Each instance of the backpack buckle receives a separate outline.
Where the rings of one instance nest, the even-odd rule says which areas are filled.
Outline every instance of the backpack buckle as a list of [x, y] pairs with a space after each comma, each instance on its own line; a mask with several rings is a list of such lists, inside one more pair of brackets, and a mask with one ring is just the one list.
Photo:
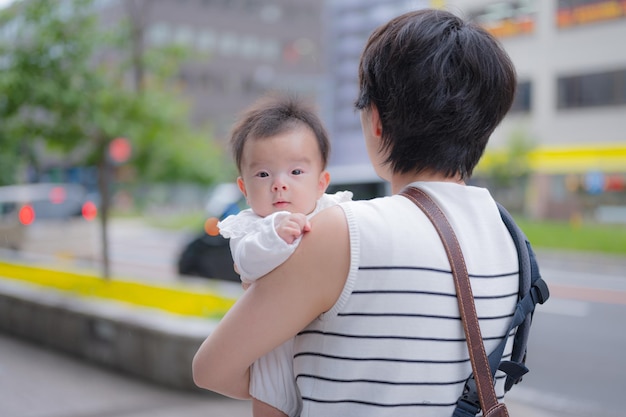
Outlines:
[[466, 382], [463, 390], [463, 394], [459, 398], [457, 402], [457, 409], [460, 413], [455, 415], [459, 416], [464, 416], [468, 415], [475, 416], [481, 409], [479, 397], [475, 381], [473, 375], [471, 375]]
[[542, 304], [549, 299], [549, 290], [547, 284], [543, 279], [539, 277], [533, 284], [531, 288], [531, 292], [533, 300], [535, 304], [537, 303]]

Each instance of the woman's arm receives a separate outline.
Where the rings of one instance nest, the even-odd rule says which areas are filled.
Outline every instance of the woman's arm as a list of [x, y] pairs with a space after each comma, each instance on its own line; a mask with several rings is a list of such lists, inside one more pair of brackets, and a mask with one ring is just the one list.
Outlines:
[[311, 231], [305, 234], [299, 246], [288, 260], [270, 273], [250, 286], [220, 322], [218, 326], [201, 345], [193, 360], [193, 378], [198, 386], [235, 398], [249, 398], [249, 367], [257, 359], [296, 334], [322, 313], [330, 309], [341, 294], [350, 267], [350, 252], [348, 228], [343, 210], [339, 207], [332, 207], [313, 217]]

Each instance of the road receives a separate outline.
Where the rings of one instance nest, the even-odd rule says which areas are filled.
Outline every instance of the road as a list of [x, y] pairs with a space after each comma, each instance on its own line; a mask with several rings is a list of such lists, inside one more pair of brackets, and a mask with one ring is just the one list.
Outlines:
[[[532, 327], [527, 364], [531, 371], [519, 385], [514, 387], [507, 398], [519, 407], [531, 406], [536, 412], [524, 412], [517, 415], [549, 417], [616, 417], [626, 415], [621, 400], [626, 388], [626, 360], [622, 357], [626, 351], [626, 334], [623, 322], [626, 317], [626, 259], [618, 258], [574, 255], [563, 253], [539, 253], [542, 276], [550, 286], [552, 296], [547, 304], [538, 307]], [[174, 274], [176, 257], [182, 245], [190, 236], [178, 233], [148, 229], [135, 222], [122, 222], [111, 229], [111, 250], [114, 273], [152, 281], [180, 279]], [[114, 411], [86, 414], [68, 414], [68, 416], [144, 416], [142, 409], [150, 410], [149, 404], [182, 403], [191, 408], [188, 414], [148, 414], [155, 415], [195, 416], [195, 410], [205, 410], [207, 399], [194, 396], [161, 401], [172, 396], [141, 385], [133, 399], [145, 401], [139, 404], [127, 399], [129, 412], [116, 415]], [[37, 379], [28, 378], [32, 382], [50, 375], [69, 381], [83, 373], [91, 375], [91, 371], [72, 371], [66, 376], [64, 369], [58, 368], [36, 373]], [[131, 389], [124, 389], [118, 394], [109, 386], [102, 391], [110, 390], [113, 397], [127, 398]], [[211, 407], [225, 406], [229, 402], [211, 399]], [[36, 417], [65, 417], [67, 414], [31, 414]], [[115, 387], [138, 383], [125, 380], [109, 384]], [[94, 396], [93, 405], [97, 408], [106, 396]], [[88, 377], [87, 381], [114, 378], [110, 375], [104, 377]], [[49, 383], [57, 387], [60, 381], [53, 378]], [[6, 395], [6, 388], [0, 386], [0, 396]], [[75, 369], [85, 365], [75, 364], [68, 369]], [[78, 391], [90, 387], [81, 383]], [[0, 346], [2, 353], [1, 357], [5, 357], [4, 346]], [[60, 394], [49, 398], [65, 398]], [[39, 356], [52, 355], [44, 351]], [[22, 417], [30, 414], [19, 414], [14, 417]], [[84, 399], [90, 396], [86, 394], [79, 396]], [[237, 416], [234, 412], [223, 415]], [[11, 415], [0, 412], [0, 416]]]
[[[111, 261], [111, 275], [115, 277], [136, 279], [154, 282], [165, 282], [179, 279], [176, 270], [178, 256], [185, 244], [192, 239], [194, 234], [148, 227], [138, 219], [116, 219], [111, 221], [109, 229], [109, 257]], [[100, 226], [97, 222], [85, 222], [80, 219], [69, 221], [50, 221], [33, 224], [27, 231], [27, 238], [22, 251], [11, 254], [12, 257], [29, 262], [47, 264], [52, 263], [61, 267], [78, 268], [100, 274], [102, 269], [100, 261], [101, 257]]]
[[626, 388], [626, 361], [623, 356], [626, 351], [626, 336], [624, 322], [626, 315], [626, 263], [611, 267], [598, 260], [596, 266], [575, 264], [569, 269], [567, 265], [543, 267], [542, 274], [551, 287], [552, 296], [548, 303], [538, 307], [531, 332], [527, 362], [530, 372], [519, 387], [514, 387], [512, 393], [520, 394], [520, 398], [544, 408], [566, 412], [575, 416], [614, 417], [626, 415], [622, 401]]

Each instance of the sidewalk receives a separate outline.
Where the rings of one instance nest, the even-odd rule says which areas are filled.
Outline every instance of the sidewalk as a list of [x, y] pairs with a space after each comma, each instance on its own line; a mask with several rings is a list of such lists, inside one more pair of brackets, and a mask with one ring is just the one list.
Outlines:
[[613, 255], [600, 253], [557, 250], [547, 249], [535, 249], [540, 269], [543, 267], [556, 268], [567, 270], [604, 273], [619, 276], [623, 276], [626, 280], [626, 256]]
[[[538, 251], [537, 255], [540, 263], [540, 267], [553, 268], [563, 268], [567, 270], [578, 271], [585, 270], [594, 271], [598, 269], [598, 264], [605, 271], [617, 276], [625, 276], [626, 266], [626, 258], [613, 256], [552, 251]], [[532, 399], [525, 395], [522, 387], [514, 387], [507, 396], [506, 403], [512, 416], [541, 417], [579, 417], [569, 413], [565, 413], [554, 410], [548, 410], [533, 404]], [[185, 344], [194, 345], [186, 347], [184, 356], [193, 354], [194, 346], [200, 342], [206, 334], [207, 330], [203, 324], [202, 329], [192, 323], [188, 323], [193, 329], [188, 331], [195, 335], [184, 334]], [[104, 353], [102, 349], [103, 337], [107, 335], [106, 329], [111, 330], [110, 325], [92, 328], [89, 337], [96, 337], [97, 340], [91, 340], [90, 343], [94, 343], [100, 348], [100, 354]], [[170, 332], [165, 327], [161, 320], [158, 333], [165, 337], [164, 346], [174, 346], [167, 341], [169, 337], [164, 334]], [[185, 371], [178, 370], [179, 376], [188, 372], [188, 364], [186, 363], [178, 366]], [[180, 336], [182, 328], [176, 326], [177, 330], [170, 335], [175, 338]], [[156, 352], [154, 336], [150, 335], [151, 344]], [[46, 319], [49, 328], [63, 328], [54, 326]], [[178, 280], [182, 278], [172, 275], [171, 280]], [[93, 313], [97, 315], [101, 308], [96, 308]], [[140, 333], [135, 325], [135, 336]], [[164, 373], [173, 374], [171, 368]], [[125, 331], [120, 330], [117, 334], [126, 334]], [[64, 270], [68, 265], [64, 262]], [[149, 333], [154, 334], [154, 328]], [[67, 314], [62, 317], [67, 318]], [[101, 334], [102, 330], [106, 333]], [[93, 362], [93, 358], [89, 360]]]
[[[83, 360], [62, 354], [47, 347], [35, 345], [0, 333], [0, 348], [4, 362], [1, 369], [4, 378], [0, 378], [0, 417], [59, 417], [76, 416], [142, 417], [252, 417], [250, 402], [234, 400], [206, 392], [190, 392], [170, 389], [100, 367]], [[569, 417], [531, 408], [520, 402], [507, 400], [507, 406], [511, 417]]]

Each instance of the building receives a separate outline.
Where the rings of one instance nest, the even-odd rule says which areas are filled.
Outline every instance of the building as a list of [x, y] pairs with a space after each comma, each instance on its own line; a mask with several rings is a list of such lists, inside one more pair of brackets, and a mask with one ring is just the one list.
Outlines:
[[162, 45], [174, 42], [186, 46], [192, 53], [192, 58], [182, 63], [178, 76], [183, 90], [191, 100], [194, 123], [213, 125], [216, 139], [224, 139], [237, 114], [255, 99], [268, 90], [291, 91], [316, 103], [328, 127], [333, 147], [330, 162], [332, 177], [345, 183], [354, 180], [377, 181], [369, 164], [362, 138], [359, 118], [353, 107], [357, 94], [357, 68], [360, 52], [373, 29], [398, 14], [422, 7], [442, 7], [477, 21], [497, 36], [513, 60], [518, 72], [518, 92], [513, 108], [495, 132], [476, 176], [484, 175], [498, 158], [507, 152], [513, 137], [520, 137], [535, 147], [525, 156], [531, 173], [522, 204], [535, 217], [580, 218], [626, 221], [626, 47], [626, 2], [621, 0], [301, 0], [296, 2], [288, 0], [96, 0], [105, 22], [116, 21], [135, 12], [140, 20], [146, 45]]
[[369, 167], [366, 150], [362, 138], [359, 116], [354, 109], [354, 103], [358, 94], [357, 71], [360, 55], [368, 37], [374, 29], [395, 16], [414, 9], [428, 7], [433, 2], [410, 0], [328, 0], [325, 11], [324, 28], [327, 61], [328, 65], [327, 93], [321, 108], [329, 129], [333, 147], [330, 164], [334, 166], [351, 166], [350, 172], [361, 171], [370, 177], [373, 173]]
[[528, 212], [537, 217], [578, 218], [582, 216], [601, 220], [626, 222], [626, 63], [626, 2], [603, 0], [529, 0], [507, 1], [483, 0], [454, 0], [438, 2], [363, 0], [329, 1], [330, 27], [326, 29], [333, 42], [328, 42], [329, 83], [331, 94], [324, 107], [327, 111], [334, 148], [333, 163], [357, 167], [368, 162], [362, 143], [358, 116], [354, 113], [352, 104], [356, 96], [356, 71], [360, 50], [374, 27], [406, 8], [438, 6], [478, 21], [498, 37], [516, 65], [519, 81], [517, 98], [511, 111], [493, 135], [484, 162], [485, 166], [508, 147], [512, 136], [520, 135], [536, 146], [527, 156], [532, 173], [526, 198]]
[[161, 46], [175, 43], [190, 50], [190, 59], [182, 63], [178, 75], [182, 91], [191, 101], [193, 123], [212, 125], [217, 139], [223, 139], [230, 129], [237, 114], [266, 91], [273, 90], [286, 91], [317, 102], [325, 66], [321, 45], [321, 13], [322, 3], [317, 0], [303, 0], [296, 2], [285, 0], [260, 1], [256, 0], [97, 0], [104, 22], [130, 17], [135, 19], [144, 34], [145, 45]]
[[626, 2], [605, 0], [497, 1], [458, 1], [453, 3], [483, 24], [499, 37], [516, 65], [519, 79], [517, 104], [493, 137], [493, 148], [502, 147], [515, 131], [522, 131], [536, 142], [537, 148], [528, 156], [533, 173], [527, 197], [529, 211], [536, 217], [583, 218], [614, 222], [626, 222], [626, 49], [623, 44], [626, 34]]

